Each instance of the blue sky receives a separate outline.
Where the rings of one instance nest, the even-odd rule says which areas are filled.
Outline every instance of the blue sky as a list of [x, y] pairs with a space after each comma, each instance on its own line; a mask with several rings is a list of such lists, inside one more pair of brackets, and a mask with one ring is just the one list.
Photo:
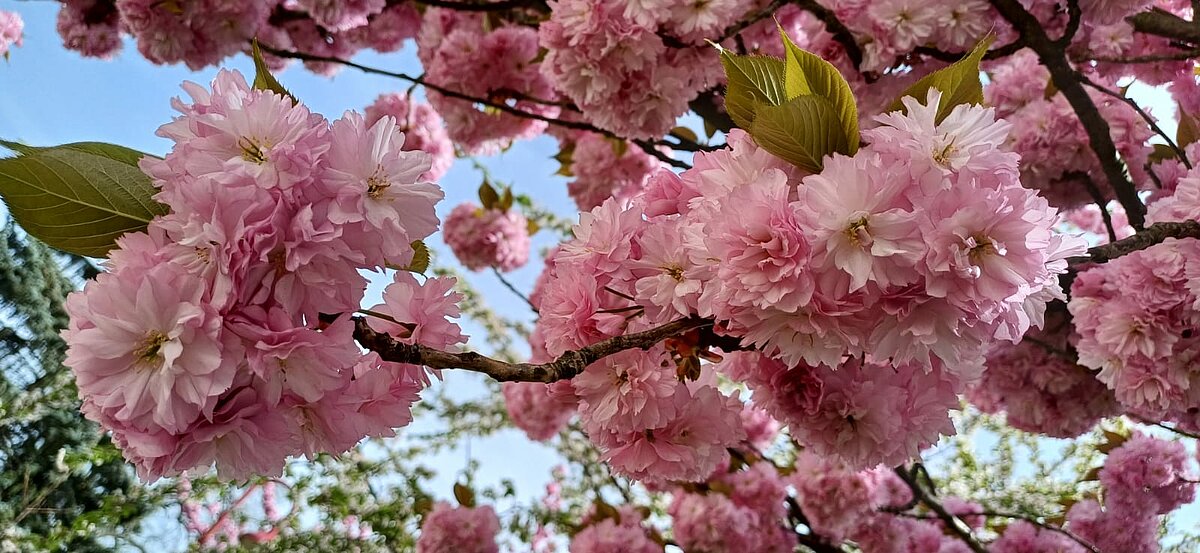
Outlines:
[[[0, 60], [0, 137], [40, 146], [82, 141], [110, 142], [161, 155], [171, 148], [170, 142], [154, 135], [156, 129], [177, 114], [170, 106], [170, 98], [181, 95], [180, 83], [188, 80], [208, 85], [218, 68], [194, 72], [182, 66], [156, 66], [139, 56], [132, 41], [127, 41], [121, 54], [111, 61], [89, 59], [64, 49], [55, 28], [56, 2], [0, 0], [0, 9], [18, 12], [26, 22], [24, 47], [13, 49], [8, 64]], [[426, 465], [437, 467], [441, 475], [427, 486], [432, 492], [449, 498], [453, 482], [470, 457], [483, 461], [475, 479], [481, 485], [498, 484], [501, 478], [514, 479], [521, 497], [539, 497], [558, 458], [550, 448], [529, 442], [519, 431], [508, 430], [490, 438], [476, 439], [453, 451], [428, 459]], [[566, 194], [566, 178], [553, 175], [560, 167], [551, 157], [557, 153], [557, 142], [545, 136], [518, 144], [502, 155], [479, 159], [497, 181], [513, 185], [516, 192], [526, 194], [563, 216], [571, 216], [575, 206]], [[367, 75], [348, 68], [332, 78], [317, 76], [296, 65], [277, 77], [314, 111], [335, 119], [346, 110], [361, 110], [382, 93], [406, 90], [410, 84], [391, 78]], [[532, 322], [532, 314], [525, 303], [504, 288], [490, 272], [473, 274], [459, 266], [436, 234], [429, 242], [435, 253], [435, 264], [457, 268], [483, 296], [488, 304], [503, 316]], [[467, 160], [458, 160], [441, 183], [447, 198], [437, 208], [442, 219], [458, 203], [475, 197], [483, 175]], [[368, 65], [419, 74], [421, 70], [411, 41], [402, 52], [384, 55], [366, 51], [355, 60]], [[481, 375], [446, 370], [444, 385], [461, 397], [475, 396], [483, 390]], [[543, 263], [537, 258], [507, 277], [521, 290], [530, 291]], [[253, 66], [246, 56], [228, 58], [222, 67], [237, 69], [252, 78]], [[548, 230], [534, 237], [534, 253], [557, 242]], [[368, 291], [367, 304], [375, 303], [386, 281], [376, 280]], [[466, 334], [482, 335], [473, 324], [463, 323]], [[418, 421], [413, 429], [419, 431], [424, 421]]]

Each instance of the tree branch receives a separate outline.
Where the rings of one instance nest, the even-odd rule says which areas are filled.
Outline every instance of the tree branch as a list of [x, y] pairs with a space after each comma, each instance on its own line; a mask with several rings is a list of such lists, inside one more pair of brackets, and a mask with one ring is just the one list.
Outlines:
[[1079, 180], [1087, 190], [1100, 210], [1101, 216], [1107, 232], [1110, 244], [1118, 240], [1112, 218], [1106, 207], [1108, 202], [1101, 191], [1092, 179], [1086, 172], [1078, 171], [1073, 171], [1064, 174], [1064, 178]]
[[917, 499], [937, 515], [947, 528], [969, 547], [975, 553], [988, 553], [986, 549], [972, 534], [969, 527], [961, 520], [950, 513], [919, 484], [913, 474], [901, 467], [897, 467], [893, 470], [908, 486]]
[[1168, 147], [1172, 149], [1183, 164], [1189, 169], [1193, 167], [1183, 149], [1162, 129], [1152, 117], [1131, 98], [1100, 85], [1091, 80], [1080, 72], [1079, 78], [1082, 83], [1100, 92], [1125, 103], [1134, 109], [1143, 119], [1155, 133], [1164, 139]]
[[1194, 44], [1200, 44], [1200, 25], [1195, 21], [1188, 21], [1162, 9], [1154, 8], [1154, 9], [1133, 15], [1125, 19], [1133, 26], [1136, 32], [1164, 37]]
[[391, 336], [373, 330], [362, 317], [354, 317], [354, 337], [363, 347], [378, 354], [384, 361], [421, 365], [436, 369], [463, 369], [482, 373], [498, 381], [551, 383], [578, 375], [590, 364], [605, 357], [630, 349], [646, 349], [666, 339], [690, 330], [713, 325], [712, 321], [696, 317], [681, 319], [641, 332], [614, 337], [580, 349], [566, 352], [553, 361], [541, 364], [504, 362], [475, 352], [450, 353], [421, 345], [397, 342]]
[[794, 0], [793, 4], [810, 13], [824, 24], [826, 29], [843, 48], [857, 71], [860, 67], [864, 57], [861, 49], [849, 28], [839, 19], [833, 11], [814, 0]]
[[[279, 49], [271, 46], [259, 43], [262, 50], [277, 57], [338, 64], [356, 69], [365, 73], [397, 78], [426, 88], [448, 97], [484, 105], [515, 116], [541, 121], [564, 128], [594, 132], [614, 139], [627, 140], [615, 134], [585, 122], [565, 120], [525, 111], [501, 102], [496, 102], [489, 99], [476, 97], [431, 83], [423, 78], [400, 72], [390, 71], [363, 65], [353, 61], [340, 58]], [[667, 155], [657, 149], [659, 143], [642, 140], [630, 141], [648, 154], [671, 166], [682, 169], [691, 168], [688, 164]], [[527, 100], [542, 103], [535, 99]]]
[[495, 11], [506, 11], [521, 8], [538, 8], [543, 11], [547, 9], [546, 3], [542, 0], [502, 0], [494, 2], [472, 3], [447, 0], [416, 0], [416, 3], [423, 4], [428, 6], [461, 11], [490, 12]]
[[1093, 247], [1088, 250], [1088, 255], [1068, 258], [1068, 263], [1072, 265], [1091, 263], [1104, 263], [1136, 251], [1145, 249], [1162, 242], [1169, 238], [1193, 238], [1200, 239], [1200, 222], [1193, 220], [1179, 222], [1163, 222], [1154, 224], [1131, 236], [1111, 243]]
[[[918, 46], [914, 51], [920, 54], [923, 54], [938, 60], [952, 63], [960, 60], [970, 52], [948, 52], [929, 46]], [[1014, 41], [1002, 46], [990, 50], [984, 54], [983, 60], [992, 60], [1006, 57], [1011, 55], [1020, 50], [1026, 46], [1024, 41], [1020, 36]]]
[[1049, 70], [1053, 83], [1069, 102], [1079, 118], [1089, 138], [1090, 144], [1112, 188], [1127, 214], [1130, 224], [1139, 231], [1144, 225], [1145, 208], [1137, 194], [1135, 186], [1126, 176], [1111, 134], [1111, 129], [1077, 77], [1077, 73], [1067, 60], [1064, 47], [1050, 38], [1036, 17], [1029, 13], [1018, 0], [991, 0], [992, 5], [1021, 35], [1029, 47], [1037, 53], [1042, 64]]

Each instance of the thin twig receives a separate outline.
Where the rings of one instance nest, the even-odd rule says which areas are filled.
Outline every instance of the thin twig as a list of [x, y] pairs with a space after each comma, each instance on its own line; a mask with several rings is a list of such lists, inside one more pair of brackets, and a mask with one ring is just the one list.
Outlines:
[[506, 11], [521, 8], [546, 8], [546, 3], [541, 0], [502, 0], [494, 2], [474, 3], [450, 1], [451, 0], [416, 0], [417, 3], [429, 6], [459, 11], [474, 11], [479, 12]]
[[[1022, 520], [1045, 530], [1056, 532], [1068, 537], [1092, 553], [1102, 553], [1098, 548], [1071, 532], [1063, 528], [1038, 521], [1035, 517], [1014, 513], [991, 511], [978, 511], [962, 512], [957, 516], [964, 517], [975, 516], [1005, 518]], [[941, 518], [936, 515], [912, 513], [897, 513], [900, 517], [929, 520]]]
[[1110, 63], [1129, 64], [1148, 63], [1168, 61], [1185, 61], [1200, 56], [1200, 49], [1193, 49], [1173, 54], [1158, 54], [1134, 56], [1124, 58], [1118, 57], [1087, 57], [1076, 61], [1092, 61]]
[[1116, 242], [1118, 239], [1111, 215], [1107, 209], [1107, 205], [1108, 201], [1095, 183], [1087, 173], [1079, 171], [1073, 171], [1063, 174], [1065, 178], [1079, 180], [1087, 190], [1100, 210], [1101, 216], [1106, 228], [1110, 243]]
[[[480, 98], [431, 83], [423, 78], [400, 72], [385, 70], [360, 64], [356, 62], [340, 58], [279, 49], [260, 43], [262, 50], [277, 57], [338, 64], [353, 68], [366, 73], [396, 78], [422, 86], [444, 96], [482, 105], [519, 117], [536, 120], [564, 128], [594, 132], [612, 138], [626, 140], [616, 134], [585, 122], [565, 120], [526, 111], [509, 105], [503, 102], [496, 102], [486, 98]], [[657, 149], [659, 143], [643, 140], [631, 141], [648, 154], [676, 168], [687, 169], [690, 165], [667, 155]]]
[[538, 309], [532, 302], [528, 296], [516, 288], [511, 282], [506, 279], [500, 271], [493, 267], [492, 269], [493, 273], [496, 277], [507, 289], [520, 298], [527, 304], [535, 314], [540, 313]]
[[1155, 426], [1172, 432], [1182, 436], [1200, 440], [1200, 434], [1198, 434], [1180, 429], [1176, 427], [1166, 425], [1160, 422], [1137, 416], [1131, 416], [1129, 417], [1143, 424]]
[[1167, 145], [1175, 152], [1177, 156], [1188, 169], [1193, 168], [1184, 151], [1157, 123], [1136, 101], [1106, 87], [1102, 86], [1080, 73], [1079, 78], [1082, 83], [1100, 92], [1125, 103], [1134, 109], [1150, 127], [1154, 132], [1164, 139]]
[[920, 485], [915, 476], [903, 467], [897, 467], [893, 470], [908, 486], [921, 503], [933, 511], [949, 530], [962, 541], [975, 553], [988, 553], [986, 548], [971, 534], [970, 527], [957, 517], [947, 511], [943, 505], [934, 498]]
[[251, 493], [259, 487], [259, 483], [255, 483], [247, 487], [243, 493], [229, 508], [225, 509], [211, 525], [197, 538], [196, 543], [202, 545], [209, 539], [210, 539], [232, 512], [238, 509], [249, 497]]

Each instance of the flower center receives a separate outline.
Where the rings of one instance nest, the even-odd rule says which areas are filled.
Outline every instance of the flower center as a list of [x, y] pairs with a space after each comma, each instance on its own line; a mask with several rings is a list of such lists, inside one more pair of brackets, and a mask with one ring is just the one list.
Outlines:
[[937, 148], [932, 152], [934, 161], [941, 166], [948, 168], [950, 167], [950, 156], [956, 153], [957, 149], [954, 144], [953, 140], [952, 140], [939, 150]]
[[267, 157], [263, 147], [270, 147], [265, 142], [261, 144], [253, 138], [243, 137], [238, 140], [238, 145], [241, 149], [242, 157], [245, 161], [257, 164], [262, 164], [266, 162]]
[[663, 267], [664, 272], [677, 282], [683, 282], [684, 278], [684, 273], [682, 267], [675, 265]]
[[864, 215], [850, 223], [844, 232], [851, 244], [857, 246], [870, 246], [874, 240], [869, 233], [868, 218]]
[[986, 256], [993, 255], [1005, 255], [1005, 249], [1003, 245], [994, 241], [989, 237], [985, 235], [973, 235], [966, 240], [965, 245], [967, 249], [968, 258], [972, 264], [979, 265]]
[[377, 167], [375, 171], [367, 180], [367, 196], [372, 199], [380, 199], [384, 194], [391, 183], [387, 178], [386, 172], [381, 167]]
[[157, 330], [151, 330], [145, 337], [138, 348], [133, 353], [137, 364], [139, 364], [149, 367], [155, 367], [161, 360], [161, 348], [169, 339], [167, 335]]

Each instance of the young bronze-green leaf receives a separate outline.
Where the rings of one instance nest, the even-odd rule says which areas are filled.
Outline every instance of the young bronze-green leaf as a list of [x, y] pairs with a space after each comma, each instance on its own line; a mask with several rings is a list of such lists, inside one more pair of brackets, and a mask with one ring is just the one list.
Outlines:
[[859, 144], [859, 128], [856, 101], [849, 84], [835, 66], [817, 56], [798, 47], [781, 27], [779, 31], [786, 49], [785, 72], [785, 87], [788, 100], [804, 95], [814, 95], [828, 99], [834, 108], [844, 133], [848, 141], [846, 154], [852, 155], [857, 151]]
[[404, 269], [410, 272], [424, 274], [428, 269], [431, 263], [431, 256], [430, 251], [427, 246], [423, 241], [417, 240], [410, 244], [414, 251], [412, 260]]
[[774, 155], [810, 172], [816, 173], [822, 169], [824, 155], [836, 152], [846, 153], [849, 148], [849, 142], [840, 124], [836, 108], [828, 99], [813, 95], [797, 97], [780, 106], [760, 106], [758, 116], [749, 132], [759, 145]]
[[263, 58], [260, 46], [256, 38], [252, 40], [252, 57], [254, 64], [256, 73], [253, 83], [253, 88], [259, 90], [268, 90], [279, 94], [292, 100], [293, 104], [299, 104], [298, 99], [291, 93], [272, 75]]
[[83, 143], [52, 147], [8, 146], [23, 155], [0, 160], [0, 194], [14, 218], [28, 233], [51, 246], [70, 253], [103, 258], [122, 234], [144, 230], [154, 216], [166, 213], [167, 208], [151, 198], [157, 191], [149, 179], [134, 163], [140, 152], [112, 145], [93, 143]]
[[728, 113], [738, 127], [744, 129], [750, 129], [756, 116], [756, 111], [759, 105], [776, 106], [786, 101], [784, 74], [784, 62], [779, 59], [764, 56], [750, 55], [736, 55], [727, 50], [722, 49], [720, 55], [725, 71], [728, 83], [725, 98], [725, 106]]
[[980, 64], [994, 38], [991, 34], [977, 44], [963, 59], [924, 77], [909, 87], [895, 100], [887, 111], [907, 111], [901, 100], [908, 95], [923, 103], [926, 101], [928, 92], [932, 87], [941, 91], [941, 98], [936, 115], [936, 122], [940, 123], [956, 106], [963, 104], [980, 104], [984, 103], [982, 83], [980, 77]]

